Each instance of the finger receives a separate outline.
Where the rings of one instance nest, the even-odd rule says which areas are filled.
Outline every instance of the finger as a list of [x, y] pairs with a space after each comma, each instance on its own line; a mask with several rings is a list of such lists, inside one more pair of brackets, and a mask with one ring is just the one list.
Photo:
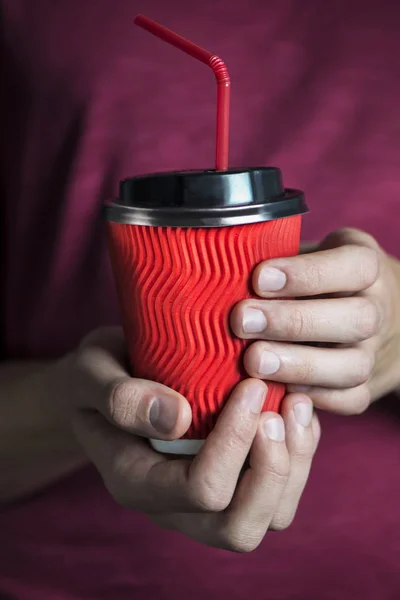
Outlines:
[[343, 388], [353, 387], [367, 382], [371, 375], [374, 367], [375, 354], [362, 345], [348, 347], [328, 348], [292, 344], [268, 342], [255, 342], [247, 350], [244, 356], [244, 365], [248, 375], [252, 377], [293, 384]]
[[262, 339], [280, 341], [313, 342], [338, 343], [351, 344], [370, 338], [379, 332], [383, 318], [383, 309], [374, 298], [356, 297], [335, 299], [282, 301], [280, 300], [266, 301], [245, 300], [234, 306], [231, 316], [231, 325], [235, 334], [242, 339]]
[[199, 453], [192, 462], [177, 460], [170, 461], [166, 464], [156, 464], [146, 475], [146, 484], [152, 491], [152, 498], [164, 498], [166, 503], [171, 498], [170, 507], [185, 512], [219, 512], [225, 510], [233, 497], [242, 468], [249, 453], [257, 428], [261, 411], [265, 402], [267, 387], [262, 381], [249, 379], [240, 383], [233, 391], [216, 424]]
[[266, 385], [261, 381], [250, 379], [239, 384], [233, 392], [231, 397], [219, 418], [215, 427], [208, 437], [200, 452], [194, 460], [189, 475], [191, 488], [196, 491], [196, 498], [202, 508], [211, 511], [220, 511], [225, 509], [231, 501], [243, 466], [250, 451], [257, 429], [261, 411], [264, 405], [267, 389]]
[[187, 430], [191, 422], [191, 409], [186, 399], [176, 392], [160, 384], [142, 379], [131, 379], [124, 363], [125, 351], [124, 339], [120, 329], [104, 329], [95, 332], [85, 339], [80, 348], [70, 359], [70, 379], [73, 384], [71, 395], [74, 405], [80, 408], [97, 410], [113, 425], [127, 432], [146, 437], [170, 440], [181, 437]]
[[[238, 537], [237, 532], [233, 527], [227, 531], [225, 513], [192, 514], [182, 513], [169, 513], [156, 516], [152, 515], [152, 519], [161, 527], [178, 531], [197, 541], [208, 545], [209, 546], [222, 547], [229, 550], [242, 551], [251, 550], [257, 545], [259, 540], [262, 536], [265, 529], [265, 524], [258, 534], [250, 528], [244, 534], [247, 540]], [[321, 435], [321, 429], [317, 415], [314, 413], [311, 424], [313, 439], [313, 448], [312, 453], [315, 454]], [[281, 497], [280, 504], [286, 492], [286, 487]], [[275, 523], [275, 527], [279, 529], [279, 523]], [[296, 493], [302, 492], [298, 488]], [[250, 540], [247, 539], [250, 531]], [[232, 532], [229, 537], [228, 531]], [[273, 518], [270, 525], [274, 522]], [[284, 403], [288, 403], [285, 399]]]
[[342, 415], [355, 415], [363, 413], [369, 406], [371, 402], [371, 394], [368, 382], [353, 388], [343, 389], [334, 389], [319, 387], [315, 387], [292, 385], [287, 386], [288, 392], [293, 393], [304, 393], [308, 395], [316, 408]]
[[378, 279], [379, 269], [379, 258], [376, 250], [368, 247], [355, 245], [345, 245], [331, 249], [287, 258], [273, 259], [260, 264], [254, 271], [253, 280], [253, 287], [256, 294], [262, 297], [284, 296], [289, 297], [313, 296], [338, 292], [358, 292], [368, 288]]
[[237, 386], [220, 417], [214, 430], [193, 462], [185, 459], [169, 459], [155, 452], [142, 440], [116, 428], [96, 411], [79, 411], [74, 420], [75, 430], [90, 457], [101, 473], [108, 488], [119, 503], [124, 506], [149, 513], [156, 512], [206, 512], [224, 510], [231, 501], [243, 464], [250, 449], [257, 427], [267, 388], [264, 383], [256, 380], [247, 380]]
[[286, 486], [290, 467], [288, 451], [284, 442], [285, 438], [285, 428], [281, 416], [274, 413], [267, 412], [262, 415], [250, 454], [249, 469], [247, 469], [238, 487], [232, 502], [219, 526], [219, 546], [233, 551], [246, 552], [254, 550], [262, 540], [269, 527]]
[[[314, 438], [314, 429], [317, 429], [317, 417], [313, 413], [313, 406], [311, 400], [303, 394], [289, 394], [284, 400], [282, 406], [282, 415], [284, 420], [286, 433], [286, 443], [289, 454], [290, 464], [290, 471], [286, 485], [270, 525], [273, 530], [282, 530], [288, 527], [292, 522], [309, 475], [313, 456], [318, 442]], [[313, 427], [313, 417], [315, 422]]]

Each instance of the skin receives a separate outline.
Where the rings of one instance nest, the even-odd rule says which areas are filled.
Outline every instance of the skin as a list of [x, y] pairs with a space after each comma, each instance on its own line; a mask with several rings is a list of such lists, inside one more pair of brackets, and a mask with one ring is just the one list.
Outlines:
[[[241, 302], [234, 309], [231, 319], [232, 330], [241, 338], [260, 340], [250, 346], [244, 359], [246, 369], [250, 376], [288, 383], [289, 391], [300, 391], [307, 394], [318, 408], [342, 414], [357, 414], [366, 410], [371, 402], [400, 387], [400, 275], [399, 262], [387, 255], [372, 237], [358, 230], [345, 229], [330, 234], [314, 252], [287, 259], [275, 259], [259, 265], [254, 272], [253, 286], [260, 299]], [[267, 287], [276, 287], [280, 281], [284, 284], [280, 290], [266, 291]], [[259, 332], [250, 320], [259, 317], [260, 323]], [[287, 297], [298, 300], [270, 300]], [[276, 275], [275, 268], [283, 275]]]
[[[148, 383], [137, 383], [142, 392], [130, 396], [124, 385], [133, 386], [115, 361], [114, 381], [122, 381], [105, 403], [88, 406], [98, 412], [82, 413], [82, 403], [75, 419], [77, 435], [83, 441], [87, 452], [99, 469], [111, 493], [125, 506], [145, 511], [162, 526], [178, 530], [204, 543], [236, 551], [251, 551], [260, 543], [268, 529], [284, 529], [292, 521], [307, 478], [320, 433], [316, 416], [311, 420], [311, 401], [320, 408], [344, 414], [361, 413], [374, 400], [398, 386], [400, 378], [400, 284], [398, 263], [387, 256], [371, 236], [355, 230], [343, 230], [332, 234], [313, 252], [290, 258], [273, 260], [259, 265], [254, 272], [253, 287], [260, 299], [243, 301], [234, 308], [231, 317], [232, 328], [238, 337], [257, 340], [246, 352], [245, 365], [250, 378], [237, 387], [201, 452], [193, 461], [185, 459], [174, 460], [155, 454], [141, 438], [135, 439], [119, 430], [146, 436], [155, 435], [148, 422], [149, 408]], [[289, 383], [291, 393], [285, 398], [281, 417], [270, 413], [260, 415], [263, 383], [256, 379], [266, 378]], [[189, 423], [190, 417], [183, 399], [175, 430], [162, 439], [172, 439], [183, 433]], [[262, 352], [268, 352], [266, 365], [269, 370], [267, 375], [260, 371]], [[250, 452], [249, 467], [240, 475]], [[105, 367], [110, 364], [109, 356], [103, 355]], [[300, 298], [296, 300], [276, 300], [277, 297]], [[81, 397], [81, 402], [88, 402], [86, 395]], [[265, 292], [266, 284], [274, 289]], [[267, 423], [275, 424], [269, 431]]]
[[[387, 256], [371, 237], [354, 229], [332, 233], [320, 246], [302, 256], [268, 261], [256, 267], [252, 283], [258, 299], [242, 301], [233, 309], [230, 321], [236, 336], [254, 340], [244, 359], [249, 378], [237, 386], [223, 411], [216, 426], [195, 459], [169, 458], [153, 451], [145, 438], [176, 439], [183, 435], [191, 423], [191, 410], [184, 397], [157, 383], [129, 378], [122, 332], [117, 329], [101, 329], [90, 334], [76, 351], [53, 364], [5, 366], [0, 374], [0, 390], [4, 436], [0, 436], [0, 489], [7, 489], [6, 502], [20, 498], [66, 474], [88, 458], [96, 465], [110, 493], [123, 506], [143, 512], [163, 527], [173, 529], [206, 544], [238, 552], [248, 552], [257, 547], [269, 529], [285, 529], [293, 519], [310, 470], [321, 432], [313, 406], [343, 414], [358, 414], [387, 392], [400, 387], [400, 263]], [[283, 403], [281, 415], [260, 412], [267, 388], [260, 378], [289, 383], [289, 392]], [[262, 352], [270, 352], [263, 364], [276, 367], [266, 376], [259, 371]], [[265, 324], [255, 332], [255, 316]], [[10, 476], [6, 467], [10, 460], [16, 467]], [[85, 451], [77, 452], [76, 438]], [[54, 454], [55, 443], [59, 443], [59, 452]], [[267, 279], [271, 291], [264, 291]], [[30, 436], [33, 421], [36, 427]]]
[[[122, 332], [116, 329], [103, 329], [95, 332], [85, 339], [79, 351], [60, 366], [71, 386], [67, 391], [68, 411], [76, 434], [88, 455], [102, 475], [106, 486], [117, 501], [127, 508], [142, 511], [163, 527], [177, 530], [203, 543], [233, 551], [247, 552], [258, 546], [268, 529], [284, 529], [292, 521], [311, 466], [311, 462], [320, 436], [318, 420], [313, 413], [311, 400], [304, 394], [289, 394], [285, 400], [281, 416], [271, 413], [260, 413], [268, 387], [257, 379], [248, 379], [237, 386], [209, 437], [198, 455], [193, 459], [170, 458], [153, 451], [144, 438], [175, 439], [187, 431], [191, 418], [190, 406], [182, 396], [159, 384], [130, 378], [124, 366], [125, 350]], [[168, 411], [174, 409], [175, 418], [173, 428], [167, 433], [163, 424], [151, 419], [154, 402], [168, 403]], [[243, 474], [243, 468], [249, 456], [248, 467]]]

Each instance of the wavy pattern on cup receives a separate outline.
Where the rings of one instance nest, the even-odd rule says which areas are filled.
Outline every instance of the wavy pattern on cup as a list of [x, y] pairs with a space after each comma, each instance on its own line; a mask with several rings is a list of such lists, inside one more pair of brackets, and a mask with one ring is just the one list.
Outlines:
[[[242, 354], [250, 342], [237, 339], [232, 335], [229, 325], [229, 313], [237, 301], [251, 297], [251, 275], [255, 265], [266, 259], [297, 254], [299, 247], [301, 216], [237, 227], [202, 229], [157, 228], [108, 223], [111, 256], [122, 310], [123, 323], [134, 375], [163, 383], [183, 394], [192, 405], [193, 419], [192, 424], [185, 437], [192, 439], [203, 439], [208, 435], [233, 387], [245, 376], [242, 364]], [[277, 411], [285, 391], [283, 384], [269, 383], [269, 389], [264, 409]]]

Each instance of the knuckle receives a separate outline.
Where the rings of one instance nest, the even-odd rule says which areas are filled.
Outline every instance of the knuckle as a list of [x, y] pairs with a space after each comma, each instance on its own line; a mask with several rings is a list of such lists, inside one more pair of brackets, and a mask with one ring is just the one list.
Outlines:
[[287, 454], [285, 457], [281, 457], [271, 461], [265, 468], [265, 475], [270, 481], [272, 486], [277, 487], [281, 487], [283, 488], [286, 484], [289, 476], [290, 470], [290, 464], [289, 457]]
[[379, 332], [382, 318], [379, 310], [377, 304], [366, 298], [360, 298], [354, 314], [355, 324], [355, 329], [361, 341], [370, 338]]
[[298, 442], [294, 442], [294, 446], [291, 450], [291, 461], [297, 465], [307, 463], [311, 463], [312, 457], [313, 459], [314, 449], [313, 439], [312, 435], [303, 436]]
[[375, 365], [375, 358], [373, 354], [368, 352], [364, 350], [361, 350], [355, 363], [355, 370], [354, 385], [360, 385], [366, 383], [369, 379]]
[[238, 411], [235, 416], [235, 420], [225, 424], [224, 429], [225, 444], [224, 445], [224, 453], [233, 457], [240, 450], [247, 449], [249, 450], [254, 437], [254, 430], [257, 417], [256, 415], [245, 415]]
[[336, 244], [345, 245], [355, 245], [374, 249], [378, 249], [379, 245], [373, 236], [359, 229], [351, 227], [343, 227], [336, 230], [327, 236], [326, 240], [333, 240]]
[[238, 448], [241, 448], [249, 446], [252, 440], [253, 434], [253, 420], [243, 418], [239, 424], [239, 426], [228, 428], [230, 429], [229, 434], [227, 429], [227, 435], [229, 435], [229, 442], [227, 442], [231, 449], [232, 454], [237, 452]]
[[236, 553], [249, 553], [254, 551], [258, 547], [262, 540], [262, 537], [252, 532], [244, 532], [242, 527], [222, 534], [221, 546], [227, 550]]
[[310, 259], [305, 261], [304, 272], [304, 279], [308, 287], [310, 296], [316, 293], [320, 293], [320, 290], [324, 287], [324, 283], [326, 276], [326, 269], [323, 264], [324, 263], [314, 261], [314, 257], [311, 255]]
[[102, 339], [107, 333], [107, 328], [100, 328], [91, 331], [84, 336], [81, 341], [80, 346], [81, 348], [85, 348], [87, 346], [98, 343], [99, 339]]
[[363, 385], [356, 389], [355, 396], [353, 402], [353, 409], [352, 413], [356, 415], [363, 414], [367, 410], [369, 406], [371, 401], [371, 397], [369, 389], [367, 385]]
[[[283, 323], [283, 328], [281, 325], [281, 330], [283, 334], [283, 337], [293, 341], [301, 341], [305, 338], [307, 339], [314, 329], [314, 324], [312, 316], [299, 308], [295, 305], [289, 310]], [[276, 328], [279, 332], [279, 327]]]
[[321, 245], [322, 249], [328, 249], [351, 244], [354, 243], [354, 235], [355, 231], [351, 228], [339, 228], [329, 233], [324, 239]]
[[110, 326], [104, 326], [93, 330], [90, 332], [82, 339], [80, 344], [80, 348], [85, 349], [83, 348], [106, 344], [107, 346], [110, 340], [116, 341], [116, 340], [120, 341], [123, 340], [123, 335], [122, 331], [120, 327]]
[[74, 354], [75, 364], [77, 368], [81, 371], [85, 370], [86, 367], [91, 358], [93, 351], [92, 346], [83, 342], [76, 350]]
[[283, 531], [287, 529], [292, 523], [294, 519], [294, 514], [282, 512], [278, 512], [274, 517], [271, 523], [271, 528], [275, 531]]
[[130, 427], [137, 423], [138, 409], [141, 399], [140, 393], [137, 387], [130, 385], [124, 378], [123, 380], [111, 383], [108, 395], [108, 407], [110, 418], [117, 426], [123, 429]]
[[312, 381], [315, 373], [315, 365], [314, 361], [313, 361], [308, 358], [304, 358], [298, 365], [296, 371], [296, 377], [297, 381], [303, 383], [307, 382]]
[[377, 250], [373, 248], [362, 246], [364, 247], [358, 247], [358, 272], [357, 274], [360, 286], [364, 288], [372, 286], [376, 281], [378, 279], [380, 262], [379, 254]]
[[302, 338], [305, 332], [308, 328], [304, 315], [302, 311], [295, 307], [290, 313], [287, 325], [287, 331], [290, 337], [295, 340]]
[[221, 512], [227, 508], [231, 500], [232, 496], [226, 491], [226, 486], [220, 485], [216, 485], [214, 481], [208, 480], [207, 478], [203, 478], [201, 484], [197, 485], [194, 481], [191, 486], [189, 491], [194, 508], [201, 512], [212, 512], [214, 513]]
[[342, 243], [347, 242], [354, 239], [354, 235], [357, 234], [357, 230], [353, 228], [349, 227], [340, 227], [327, 236], [327, 239], [333, 239], [337, 240]]

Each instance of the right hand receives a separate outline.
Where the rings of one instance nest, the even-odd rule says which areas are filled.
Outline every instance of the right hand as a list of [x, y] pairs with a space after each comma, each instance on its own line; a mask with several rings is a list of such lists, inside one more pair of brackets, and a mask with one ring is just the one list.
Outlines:
[[[307, 479], [320, 432], [316, 415], [312, 415], [312, 402], [303, 394], [291, 394], [285, 398], [282, 411], [283, 418], [275, 413], [260, 413], [267, 387], [261, 380], [249, 379], [239, 384], [234, 390], [215, 427], [196, 458], [171, 458], [153, 451], [146, 438], [172, 440], [184, 435], [191, 422], [191, 409], [184, 397], [163, 385], [149, 381], [131, 378], [126, 368], [126, 351], [122, 332], [118, 329], [100, 329], [85, 338], [78, 350], [60, 363], [67, 386], [66, 403], [76, 436], [102, 476], [106, 486], [117, 502], [125, 507], [143, 512], [163, 527], [177, 530], [205, 544], [245, 553], [258, 547], [268, 529], [283, 529], [291, 523]], [[248, 468], [243, 469], [249, 454]]]

